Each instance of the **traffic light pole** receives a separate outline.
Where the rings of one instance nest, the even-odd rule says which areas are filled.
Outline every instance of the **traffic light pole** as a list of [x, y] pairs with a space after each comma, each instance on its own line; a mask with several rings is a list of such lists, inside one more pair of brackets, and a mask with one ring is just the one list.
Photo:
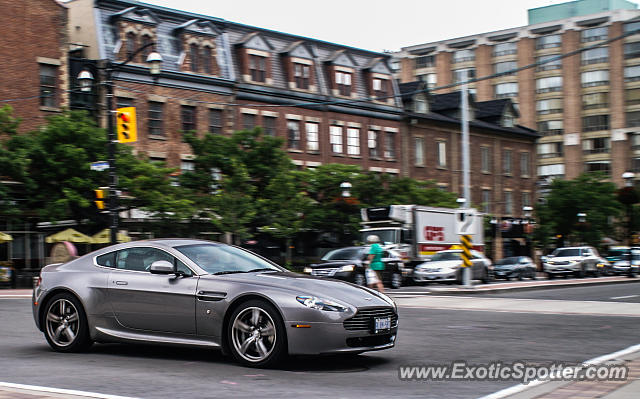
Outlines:
[[112, 81], [113, 69], [111, 62], [107, 61], [105, 69], [106, 102], [108, 114], [108, 153], [109, 175], [109, 193], [108, 202], [110, 241], [113, 244], [117, 243], [117, 235], [119, 222], [117, 189], [117, 173], [115, 160], [116, 152], [116, 135], [114, 123], [115, 114], [114, 107], [113, 79]]

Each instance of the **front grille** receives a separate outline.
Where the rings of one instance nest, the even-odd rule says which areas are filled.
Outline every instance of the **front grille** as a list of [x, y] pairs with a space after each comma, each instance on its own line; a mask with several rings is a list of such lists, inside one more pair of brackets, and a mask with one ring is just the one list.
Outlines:
[[394, 328], [398, 326], [398, 316], [391, 307], [381, 307], [377, 308], [359, 309], [353, 317], [344, 321], [343, 323], [345, 330], [360, 330], [364, 331], [373, 329], [374, 318], [391, 317], [391, 327]]
[[347, 338], [346, 342], [347, 346], [352, 347], [373, 347], [385, 345], [392, 343], [394, 339], [393, 336], [394, 335], [387, 334], [383, 335], [379, 335], [363, 337], [357, 337]]
[[335, 270], [337, 269], [331, 268], [326, 268], [324, 269], [313, 269], [311, 274], [315, 276], [332, 276], [335, 274]]

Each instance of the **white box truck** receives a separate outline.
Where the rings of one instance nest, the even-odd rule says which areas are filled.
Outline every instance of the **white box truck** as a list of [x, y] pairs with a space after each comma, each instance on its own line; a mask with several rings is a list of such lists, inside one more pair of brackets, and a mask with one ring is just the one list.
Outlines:
[[[457, 233], [456, 224], [456, 209], [443, 208], [412, 205], [392, 205], [383, 207], [363, 208], [361, 212], [362, 219], [361, 238], [364, 243], [368, 235], [374, 234], [380, 237], [381, 242], [385, 248], [394, 250], [401, 255], [407, 268], [406, 275], [418, 264], [427, 260], [436, 252], [449, 249], [460, 244], [460, 237]], [[483, 215], [472, 210], [477, 219], [473, 225], [472, 243], [475, 250], [484, 252], [484, 236]]]

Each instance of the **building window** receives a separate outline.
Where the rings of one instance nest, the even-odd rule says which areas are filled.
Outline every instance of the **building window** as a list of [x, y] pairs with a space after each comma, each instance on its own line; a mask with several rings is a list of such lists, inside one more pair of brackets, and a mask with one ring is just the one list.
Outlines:
[[627, 112], [626, 115], [626, 126], [629, 127], [636, 127], [640, 126], [640, 111], [636, 111], [632, 112]]
[[511, 175], [512, 171], [512, 151], [510, 150], [505, 150], [503, 153], [503, 173], [506, 175]]
[[513, 75], [515, 74], [514, 70], [517, 69], [517, 61], [504, 61], [506, 62], [502, 62], [496, 63], [494, 65], [494, 73], [498, 74]]
[[640, 88], [632, 88], [634, 89], [629, 89], [625, 90], [625, 105], [636, 105], [640, 104]]
[[505, 191], [504, 194], [504, 211], [506, 215], [510, 215], [513, 214], [513, 195], [512, 191]]
[[374, 97], [375, 97], [380, 100], [385, 100], [388, 95], [388, 82], [386, 79], [374, 78], [372, 84]]
[[189, 45], [190, 61], [190, 68], [192, 72], [198, 72], [199, 66], [198, 57], [199, 59], [199, 48], [197, 44], [193, 43]]
[[480, 147], [481, 155], [481, 171], [484, 173], [490, 173], [491, 171], [491, 159], [490, 148], [485, 146], [481, 146], [483, 147]]
[[148, 109], [148, 132], [150, 136], [163, 136], [163, 110], [164, 104], [160, 102], [149, 102]]
[[557, 53], [552, 55], [544, 55], [536, 58], [536, 62], [539, 64], [536, 68], [536, 71], [542, 71], [553, 70], [562, 68], [562, 57], [561, 59]]
[[624, 58], [627, 59], [637, 58], [640, 57], [640, 42], [634, 42], [630, 43], [625, 43], [624, 46]]
[[604, 130], [609, 130], [609, 115], [594, 115], [592, 116], [587, 116], [582, 118], [583, 130], [584, 132]]
[[455, 63], [473, 61], [475, 60], [475, 51], [472, 49], [464, 49], [462, 50], [454, 51], [453, 53], [452, 62]]
[[211, 47], [205, 45], [202, 49], [202, 68], [204, 73], [208, 74], [212, 74], [212, 51]]
[[262, 120], [263, 124], [264, 134], [268, 136], [275, 137], [276, 135], [276, 123], [277, 119], [276, 117], [268, 116], [263, 116]]
[[538, 167], [538, 171], [537, 175], [541, 177], [563, 178], [565, 173], [565, 168], [564, 164], [553, 164], [549, 165], [542, 165]]
[[602, 137], [603, 138], [596, 138], [583, 140], [583, 154], [589, 154], [610, 153], [610, 139]]
[[309, 90], [310, 80], [310, 66], [308, 65], [297, 63], [293, 63], [294, 71], [294, 79], [296, 88], [305, 90]]
[[602, 172], [607, 175], [610, 175], [611, 173], [610, 161], [592, 161], [590, 162], [586, 162], [585, 165], [585, 172], [589, 173], [594, 172]]
[[520, 153], [520, 175], [523, 177], [529, 177], [530, 173], [530, 161], [529, 152], [524, 152]]
[[288, 149], [300, 150], [300, 122], [296, 120], [287, 120], [287, 145]]
[[604, 63], [608, 62], [609, 56], [608, 47], [599, 47], [583, 51], [581, 54], [581, 65], [587, 65], [599, 63]]
[[561, 76], [555, 76], [542, 78], [536, 80], [536, 92], [539, 93], [562, 91], [563, 80]]
[[436, 157], [437, 155], [436, 163], [437, 167], [444, 168], [447, 166], [447, 162], [446, 143], [445, 141], [437, 141], [436, 146], [436, 152], [437, 150]]
[[633, 32], [638, 33], [639, 30], [640, 32], [640, 22], [633, 22], [629, 23], [626, 23], [623, 25], [624, 33], [628, 33]]
[[39, 75], [40, 73], [40, 105], [48, 107], [57, 107], [57, 95], [56, 91], [58, 67], [53, 65], [40, 64]]
[[589, 87], [600, 86], [609, 84], [609, 70], [598, 70], [594, 71], [583, 72], [581, 75], [581, 81], [582, 87]]
[[536, 49], [543, 49], [550, 48], [561, 47], [562, 41], [561, 35], [555, 34], [557, 35], [549, 35], [536, 38]]
[[128, 32], [126, 35], [126, 56], [127, 58], [131, 58], [135, 52], [136, 50], [136, 41], [137, 35], [133, 32]]
[[336, 83], [339, 95], [344, 96], [351, 96], [351, 83], [352, 81], [350, 73], [340, 72], [342, 71], [337, 71], [335, 74], [336, 79]]
[[640, 158], [632, 158], [631, 163], [631, 171], [633, 171], [635, 173], [640, 173]]
[[244, 113], [242, 114], [243, 124], [243, 129], [246, 130], [252, 130], [255, 128], [256, 124], [256, 114]]
[[489, 214], [491, 213], [491, 191], [487, 189], [482, 189], [482, 208], [484, 213]]
[[496, 57], [507, 55], [510, 55], [517, 54], [517, 43], [515, 42], [506, 42], [508, 43], [503, 43], [497, 44], [493, 46], [493, 56]]
[[415, 159], [414, 164], [418, 166], [423, 166], [424, 164], [424, 138], [422, 137], [415, 137], [414, 140], [414, 147]]
[[456, 83], [460, 83], [476, 77], [475, 70], [475, 68], [464, 68], [460, 69], [452, 70], [453, 74], [453, 82]]
[[581, 32], [581, 42], [588, 42], [604, 40], [608, 39], [608, 27], [596, 27], [594, 28], [586, 29]]
[[584, 94], [582, 97], [582, 105], [585, 110], [589, 109], [606, 108], [609, 106], [609, 92], [601, 92], [599, 93], [594, 93]]
[[521, 199], [522, 203], [522, 207], [532, 206], [531, 205], [531, 193], [527, 191], [521, 193], [522, 195]]
[[385, 145], [384, 154], [385, 158], [391, 159], [395, 159], [396, 155], [395, 150], [395, 142], [396, 134], [393, 132], [386, 132], [385, 135]]
[[427, 100], [424, 96], [420, 95], [414, 98], [414, 112], [419, 113], [427, 113], [428, 111], [428, 104]]
[[117, 97], [116, 100], [116, 108], [118, 109], [120, 108], [133, 107], [134, 105], [133, 99], [124, 97]]
[[557, 113], [561, 113], [563, 110], [563, 102], [562, 98], [553, 98], [549, 99], [538, 100], [536, 103], [536, 108], [537, 114], [542, 115]]
[[640, 80], [640, 65], [637, 65], [633, 66], [625, 67], [624, 72], [625, 83], [626, 82], [631, 82]]
[[437, 74], [433, 73], [429, 73], [431, 74], [426, 74], [417, 76], [417, 79], [425, 83], [426, 83], [427, 88], [431, 89], [437, 86]]
[[341, 126], [330, 126], [330, 142], [333, 153], [340, 154], [343, 152], [343, 135]]
[[192, 106], [184, 106], [184, 104], [181, 108], [182, 124], [182, 128], [183, 132], [188, 132], [197, 130], [196, 117], [196, 108]]
[[182, 173], [194, 171], [195, 169], [195, 165], [194, 161], [188, 160], [182, 160], [181, 162], [181, 166], [180, 168]]
[[262, 83], [266, 82], [266, 57], [262, 56], [255, 55], [251, 54], [253, 55], [249, 55], [249, 69], [252, 82], [262, 82]]
[[494, 90], [495, 98], [497, 99], [513, 97], [518, 97], [518, 82], [509, 82], [507, 83], [499, 83], [494, 86]]
[[415, 60], [415, 65], [416, 69], [422, 68], [431, 67], [435, 66], [435, 55], [427, 55], [429, 56], [424, 56], [416, 57]]
[[312, 151], [314, 152], [319, 151], [319, 136], [318, 134], [319, 130], [319, 126], [317, 123], [307, 122], [305, 126], [306, 132], [306, 137], [307, 151]]
[[220, 109], [209, 109], [209, 132], [215, 134], [221, 134], [223, 131], [223, 111]]
[[547, 158], [562, 157], [563, 155], [563, 142], [553, 142], [549, 143], [538, 144], [537, 149], [538, 158], [543, 159]]
[[544, 136], [557, 135], [563, 134], [563, 120], [551, 120], [549, 121], [542, 121], [538, 122], [537, 127], [538, 132]]
[[369, 156], [372, 158], [377, 158], [380, 156], [378, 148], [378, 131], [373, 130], [369, 130], [368, 133], [368, 144], [367, 144], [369, 151]]
[[347, 154], [356, 156], [360, 154], [360, 142], [359, 129], [355, 128], [347, 128]]

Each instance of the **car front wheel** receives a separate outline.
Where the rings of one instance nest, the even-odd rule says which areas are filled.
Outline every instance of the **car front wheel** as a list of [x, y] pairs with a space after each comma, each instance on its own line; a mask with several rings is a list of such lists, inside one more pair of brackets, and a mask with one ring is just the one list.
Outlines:
[[391, 288], [396, 289], [400, 288], [402, 287], [403, 279], [402, 273], [398, 271], [394, 271], [391, 276]]
[[82, 306], [78, 299], [74, 296], [68, 293], [60, 293], [51, 298], [46, 305], [44, 317], [44, 331], [46, 339], [49, 344], [55, 351], [62, 352], [79, 352], [88, 348], [92, 343], [90, 337], [86, 315]]
[[269, 303], [259, 300], [251, 300], [244, 303], [234, 310], [231, 316], [227, 331], [229, 348], [235, 360], [247, 366], [254, 367], [269, 367], [278, 363], [286, 354], [286, 336], [282, 319], [278, 311]]

